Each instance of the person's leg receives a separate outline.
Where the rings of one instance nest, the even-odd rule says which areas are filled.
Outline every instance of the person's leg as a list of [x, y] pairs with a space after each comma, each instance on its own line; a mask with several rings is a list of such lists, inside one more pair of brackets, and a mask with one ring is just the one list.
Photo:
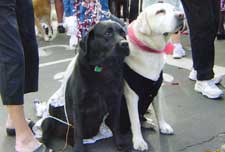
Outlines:
[[[218, 25], [217, 19], [218, 17], [215, 13], [215, 5], [216, 1], [206, 0], [205, 1], [201, 0], [190, 1], [186, 0], [182, 0], [185, 11], [187, 17], [190, 30], [191, 45], [192, 49], [193, 61], [194, 69], [197, 70], [198, 74], [198, 80], [207, 80], [212, 79], [214, 75], [213, 71], [214, 59], [214, 43], [215, 35], [216, 35], [215, 31]], [[201, 6], [199, 7], [196, 6]]]
[[26, 0], [26, 3], [22, 1], [17, 1], [17, 8], [19, 8], [20, 9], [16, 9], [18, 28], [19, 26], [19, 33], [23, 49], [24, 60], [25, 64], [25, 70], [24, 75], [25, 73], [24, 86], [24, 93], [36, 92], [38, 90], [38, 86], [39, 66], [39, 62], [38, 47], [35, 33], [34, 14], [32, 4], [32, 0]]
[[55, 0], [55, 8], [57, 16], [58, 26], [57, 30], [58, 30], [59, 33], [65, 33], [65, 29], [63, 25], [63, 18], [64, 10], [63, 1], [61, 0]]
[[171, 40], [174, 46], [173, 54], [173, 58], [177, 59], [180, 58], [184, 57], [185, 55], [185, 49], [184, 51], [183, 47], [181, 43], [181, 39], [180, 41], [181, 37], [181, 35], [179, 31], [177, 34], [173, 34], [171, 37]]
[[129, 22], [131, 22], [137, 18], [139, 9], [139, 0], [131, 0], [130, 3], [130, 11], [129, 18]]
[[32, 132], [28, 126], [27, 122], [25, 119], [24, 110], [23, 105], [8, 105], [7, 108], [10, 118], [11, 119], [7, 120], [13, 122], [13, 124], [16, 130], [16, 145], [15, 147], [16, 151], [20, 152], [25, 151], [33, 151], [39, 147], [40, 145], [40, 144], [37, 139], [36, 140]]
[[0, 27], [0, 91], [3, 103], [7, 107], [8, 113], [8, 119], [6, 124], [10, 127], [16, 127], [16, 151], [32, 151], [37, 148], [40, 144], [34, 137], [25, 119], [23, 106], [24, 100], [24, 89], [25, 67], [23, 47], [21, 43], [20, 35], [18, 30], [19, 26], [17, 23], [17, 12], [15, 12], [19, 2], [23, 3], [23, 7], [18, 7], [22, 10], [26, 10], [27, 17], [33, 17], [29, 10], [33, 9], [32, 5], [32, 1], [19, 1], [10, 0], [6, 1], [0, 2], [0, 16], [1, 20]]
[[213, 71], [215, 51], [214, 44], [215, 37], [217, 32], [219, 15], [219, 1], [205, 0], [196, 0], [192, 1], [186, 0], [182, 0], [183, 6], [185, 11], [189, 26], [192, 51], [193, 65], [194, 68], [197, 72], [197, 80], [195, 86], [195, 90], [210, 98], [217, 98], [222, 96], [223, 94], [222, 90], [221, 90], [210, 81], [214, 76], [214, 72]]
[[225, 11], [220, 11], [220, 17], [219, 26], [217, 34], [217, 39], [220, 40], [224, 40], [225, 38], [224, 22], [225, 12]]

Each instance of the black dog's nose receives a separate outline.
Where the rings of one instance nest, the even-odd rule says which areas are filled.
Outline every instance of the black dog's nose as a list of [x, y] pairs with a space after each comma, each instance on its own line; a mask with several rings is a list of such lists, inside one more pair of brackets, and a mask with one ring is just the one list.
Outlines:
[[119, 52], [126, 56], [130, 55], [129, 54], [129, 46], [127, 40], [122, 40], [118, 43], [120, 44], [118, 45], [120, 49], [119, 48]]
[[182, 20], [184, 20], [184, 14], [179, 12], [179, 13], [176, 14], [177, 19]]
[[119, 42], [120, 47], [122, 47], [126, 48], [127, 47], [128, 49], [128, 42], [125, 40], [123, 40]]

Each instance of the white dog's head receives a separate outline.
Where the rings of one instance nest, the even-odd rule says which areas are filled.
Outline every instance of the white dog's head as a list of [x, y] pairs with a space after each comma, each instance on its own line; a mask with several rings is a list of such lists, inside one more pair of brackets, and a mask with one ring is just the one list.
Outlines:
[[183, 27], [184, 21], [184, 13], [180, 12], [181, 11], [176, 10], [174, 6], [170, 4], [166, 3], [156, 3], [145, 8], [142, 13], [138, 16], [137, 21], [137, 25], [139, 32], [145, 35], [166, 35], [177, 32], [179, 30]]

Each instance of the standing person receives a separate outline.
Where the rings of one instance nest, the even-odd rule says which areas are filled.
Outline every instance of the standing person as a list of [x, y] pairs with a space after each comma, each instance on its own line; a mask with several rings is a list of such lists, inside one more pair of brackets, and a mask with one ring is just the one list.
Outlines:
[[137, 18], [137, 17], [139, 13], [139, 0], [131, 0], [130, 3], [129, 18], [129, 23], [130, 23]]
[[74, 7], [75, 1], [73, 0], [63, 0], [63, 4], [64, 8], [65, 17], [69, 17], [74, 15], [75, 10]]
[[41, 151], [48, 149], [35, 138], [25, 119], [24, 108], [24, 94], [27, 93], [37, 91], [38, 87], [38, 63], [39, 65], [38, 50], [34, 27], [34, 16], [32, 4], [32, 0], [1, 0], [0, 3], [0, 67], [0, 92], [3, 104], [6, 106], [8, 113], [8, 118], [6, 124], [6, 129], [15, 128], [16, 136], [15, 151], [22, 152]]
[[219, 26], [217, 34], [217, 40], [224, 40], [225, 38], [225, 32], [224, 25], [225, 11], [225, 0], [220, 0], [221, 5], [219, 6], [221, 6], [220, 15]]
[[223, 96], [223, 91], [217, 87], [212, 79], [214, 78], [214, 73], [213, 69], [214, 63], [215, 51], [214, 42], [218, 29], [219, 18], [220, 2], [219, 0], [181, 0], [183, 5], [184, 10], [186, 15], [190, 31], [190, 37], [192, 52], [193, 64], [193, 68], [194, 68], [191, 72], [189, 76], [195, 74], [196, 77], [195, 90], [196, 91], [201, 93], [207, 97], [213, 99], [219, 98]]
[[63, 25], [63, 21], [64, 11], [63, 0], [55, 0], [55, 7], [57, 18], [58, 25], [57, 29], [58, 33], [65, 33], [65, 31], [66, 31], [64, 26]]

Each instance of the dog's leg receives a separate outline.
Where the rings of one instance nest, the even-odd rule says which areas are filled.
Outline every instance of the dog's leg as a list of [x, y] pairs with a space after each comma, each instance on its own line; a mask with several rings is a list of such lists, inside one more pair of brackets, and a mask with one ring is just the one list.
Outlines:
[[141, 130], [140, 119], [139, 120], [138, 106], [138, 102], [139, 98], [135, 93], [128, 85], [125, 81], [124, 93], [126, 100], [129, 115], [131, 124], [131, 129], [133, 137], [132, 139], [133, 143], [133, 147], [136, 151], [137, 150], [143, 151], [148, 149], [148, 145], [143, 138]]
[[49, 5], [48, 14], [47, 21], [49, 30], [48, 34], [49, 40], [51, 40], [53, 36], [53, 30], [51, 20], [51, 5], [49, 0]]
[[162, 108], [162, 103], [164, 100], [162, 101], [163, 96], [161, 95], [163, 94], [161, 89], [160, 88], [158, 94], [156, 98], [153, 102], [153, 108], [155, 112], [157, 119], [159, 127], [160, 133], [163, 134], [170, 135], [174, 134], [174, 131], [172, 127], [165, 121], [164, 115], [163, 111], [164, 112]]
[[79, 124], [83, 122], [78, 120], [82, 118], [74, 118], [74, 124], [76, 124], [74, 131], [74, 145], [73, 152], [84, 152], [83, 139], [82, 126], [83, 125]]
[[41, 25], [40, 21], [36, 15], [35, 18], [35, 25], [36, 25], [38, 30], [41, 34], [45, 41], [49, 41], [49, 39], [47, 35], [45, 33]]
[[120, 126], [120, 114], [121, 104], [122, 96], [118, 97], [118, 95], [114, 95], [113, 97], [109, 97], [108, 102], [109, 102], [108, 105], [110, 105], [115, 104], [116, 106], [109, 107], [110, 111], [109, 112], [108, 118], [106, 119], [107, 123], [112, 131], [113, 135], [113, 139], [116, 146], [119, 151], [123, 150], [127, 150], [125, 149], [127, 148], [124, 141], [122, 140], [119, 128]]
[[71, 91], [70, 84], [73, 82], [70, 78], [68, 81], [68, 85], [66, 86], [65, 101], [66, 110], [69, 121], [69, 123], [71, 119], [73, 121], [71, 121], [74, 127], [73, 137], [74, 141], [73, 148], [73, 152], [84, 152], [83, 137], [83, 115], [81, 112], [81, 108], [78, 103], [81, 102], [82, 102], [80, 98], [78, 101], [78, 97], [77, 97], [70, 92]]
[[73, 112], [73, 123], [75, 127], [74, 128], [74, 143], [73, 152], [84, 152], [83, 137], [83, 131], [82, 126], [83, 128], [82, 121], [82, 116], [81, 112], [80, 114], [78, 114], [79, 108], [74, 108], [78, 106], [79, 105], [74, 105], [76, 106], [72, 106], [74, 107], [72, 108], [76, 110]]

